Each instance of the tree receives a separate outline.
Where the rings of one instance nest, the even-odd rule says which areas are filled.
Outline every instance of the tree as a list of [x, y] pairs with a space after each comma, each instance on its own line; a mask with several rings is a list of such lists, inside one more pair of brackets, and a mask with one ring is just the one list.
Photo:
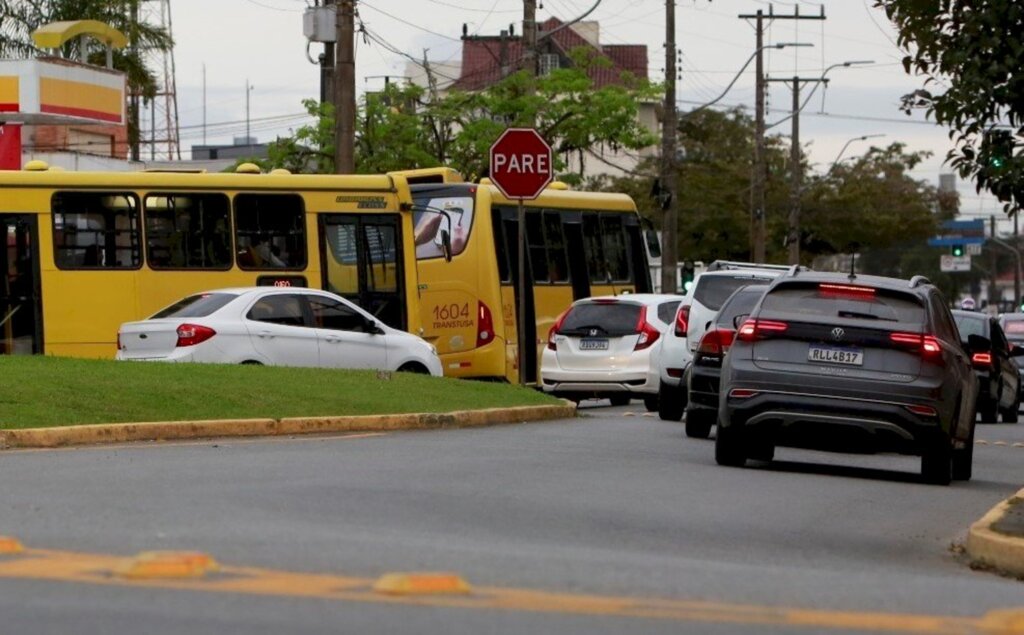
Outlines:
[[[602, 62], [577, 52], [577, 67], [554, 70], [546, 76], [534, 78], [522, 71], [480, 92], [453, 91], [441, 98], [428, 94], [421, 87], [390, 84], [383, 92], [366, 94], [360, 104], [356, 125], [356, 171], [376, 173], [389, 170], [448, 165], [472, 179], [486, 175], [490, 147], [506, 127], [534, 125], [553, 147], [558, 177], [575, 183], [582, 179], [583, 160], [574, 174], [566, 170], [568, 156], [583, 156], [586, 151], [603, 146], [639, 149], [655, 143], [654, 135], [638, 122], [639, 103], [654, 99], [658, 88], [644, 81], [625, 76], [625, 84], [595, 88], [586, 73], [588, 65]], [[312, 170], [314, 164], [305, 164], [302, 158], [334, 144], [322, 135], [332, 129], [312, 103], [306, 110], [318, 117], [317, 123], [297, 130], [294, 134], [275, 143], [282, 151], [275, 166], [301, 164]], [[322, 171], [327, 165], [316, 162], [315, 168]]]
[[987, 189], [1002, 202], [1008, 214], [1024, 206], [1024, 50], [1019, 37], [1024, 31], [1024, 3], [1007, 0], [876, 0], [876, 7], [882, 7], [899, 32], [898, 42], [908, 53], [903, 59], [905, 71], [925, 76], [925, 87], [903, 97], [904, 109], [923, 108], [940, 124], [950, 127], [950, 137], [956, 144], [946, 157], [963, 178], [974, 178], [978, 190]]
[[841, 163], [825, 174], [809, 177], [802, 199], [802, 220], [804, 248], [811, 255], [856, 252], [863, 248], [882, 249], [910, 243], [922, 243], [936, 232], [937, 189], [926, 182], [914, 179], [907, 173], [930, 154], [926, 152], [907, 152], [905, 144], [896, 142], [885, 148], [873, 147], [852, 163]]
[[[129, 93], [141, 96], [145, 100], [153, 100], [159, 87], [151, 70], [146, 67], [143, 57], [146, 50], [168, 50], [174, 45], [165, 29], [145, 24], [137, 19], [142, 0], [37, 0], [30, 2], [10, 2], [0, 0], [0, 58], [29, 58], [43, 53], [32, 43], [31, 32], [50, 22], [91, 19], [111, 25], [124, 33], [130, 44], [129, 48], [114, 52], [113, 66], [126, 74]], [[128, 132], [129, 144], [134, 148], [138, 148], [139, 138], [138, 115], [130, 106]], [[91, 64], [105, 65], [106, 48], [91, 40], [87, 58]], [[70, 57], [72, 46], [69, 42], [62, 54]]]

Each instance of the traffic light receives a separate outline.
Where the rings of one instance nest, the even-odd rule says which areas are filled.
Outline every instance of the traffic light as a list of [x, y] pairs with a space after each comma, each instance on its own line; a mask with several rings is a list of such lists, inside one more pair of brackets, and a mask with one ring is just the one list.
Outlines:
[[694, 283], [695, 272], [695, 268], [693, 263], [689, 261], [685, 261], [682, 266], [681, 287], [684, 293], [689, 293]]
[[956, 244], [951, 246], [951, 255], [955, 257], [960, 257], [964, 256], [966, 252], [963, 244]]

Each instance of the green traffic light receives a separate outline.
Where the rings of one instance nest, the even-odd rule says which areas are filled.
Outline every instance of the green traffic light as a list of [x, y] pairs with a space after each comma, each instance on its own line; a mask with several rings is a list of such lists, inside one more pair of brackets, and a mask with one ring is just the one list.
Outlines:
[[957, 245], [958, 246], [953, 246], [952, 251], [952, 255], [956, 257], [962, 257], [964, 254], [964, 250], [963, 246]]

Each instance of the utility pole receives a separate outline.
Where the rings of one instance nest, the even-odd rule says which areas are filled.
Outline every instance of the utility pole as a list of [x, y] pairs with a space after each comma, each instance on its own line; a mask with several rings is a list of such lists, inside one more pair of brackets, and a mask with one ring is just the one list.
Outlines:
[[354, 155], [355, 119], [356, 113], [355, 84], [354, 35], [355, 0], [337, 0], [336, 6], [337, 30], [335, 76], [335, 172], [339, 174], [350, 174], [355, 172]]
[[793, 102], [791, 118], [792, 122], [790, 167], [791, 184], [790, 197], [790, 208], [788, 218], [788, 228], [786, 236], [786, 244], [788, 248], [788, 264], [792, 265], [799, 264], [801, 235], [800, 224], [801, 205], [802, 167], [799, 135], [800, 91], [801, 82], [805, 83], [816, 82], [828, 82], [823, 78], [803, 78], [796, 76], [788, 79], [766, 79], [767, 82], [784, 82], [791, 85]]
[[672, 294], [677, 293], [678, 233], [678, 182], [675, 161], [678, 121], [676, 105], [676, 55], [675, 32], [675, 0], [666, 0], [665, 84], [666, 88], [662, 126], [662, 147], [660, 189], [667, 194], [663, 208], [665, 213], [662, 231], [662, 250], [661, 293]]
[[[139, 162], [141, 158], [140, 153], [141, 137], [140, 95], [137, 89], [131, 91], [129, 99], [129, 130], [134, 132], [130, 136], [130, 159], [135, 162]], [[132, 57], [138, 59], [138, 44], [139, 10], [138, 2], [129, 3], [131, 29], [129, 46]]]
[[[325, 42], [323, 45], [323, 52], [320, 57], [321, 86], [320, 103], [330, 103], [334, 104], [335, 100], [334, 81], [335, 52], [336, 42]], [[323, 0], [323, 6], [334, 6], [335, 0]]]
[[1013, 212], [1013, 227], [1014, 231], [1013, 242], [1013, 246], [1018, 255], [1018, 260], [1014, 278], [1014, 311], [1018, 311], [1021, 304], [1021, 264], [1020, 260], [1019, 229], [1018, 224], [1019, 208]]
[[[755, 132], [754, 155], [751, 196], [751, 249], [752, 259], [756, 262], [766, 262], [766, 214], [765, 193], [767, 177], [765, 138], [765, 112], [766, 88], [763, 60], [765, 21], [782, 20], [826, 20], [823, 4], [818, 15], [800, 15], [799, 5], [795, 6], [793, 14], [781, 15], [774, 13], [773, 7], [770, 3], [767, 15], [760, 9], [754, 14], [740, 14], [739, 19], [755, 20], [756, 45]], [[793, 247], [790, 247], [790, 259], [792, 260]]]
[[523, 67], [531, 77], [536, 76], [537, 68], [537, 46], [538, 40], [537, 36], [536, 13], [537, 5], [535, 0], [524, 0], [523, 27], [522, 45], [523, 49], [522, 53]]

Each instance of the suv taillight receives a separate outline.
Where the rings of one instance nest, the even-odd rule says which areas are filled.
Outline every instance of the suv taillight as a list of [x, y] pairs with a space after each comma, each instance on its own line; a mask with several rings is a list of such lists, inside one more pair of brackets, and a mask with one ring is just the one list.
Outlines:
[[991, 353], [985, 352], [977, 352], [972, 355], [971, 361], [974, 367], [981, 369], [987, 369], [991, 367], [993, 359]]
[[217, 334], [215, 330], [206, 326], [186, 323], [178, 326], [176, 330], [177, 336], [176, 347], [185, 347], [195, 345], [210, 339]]
[[687, 337], [688, 323], [691, 307], [690, 305], [679, 306], [679, 308], [676, 315], [674, 329], [674, 334], [678, 337]]
[[727, 329], [713, 329], [706, 332], [701, 339], [697, 349], [697, 352], [705, 356], [718, 357], [723, 356], [733, 342], [735, 335], [734, 331]]
[[492, 314], [489, 308], [482, 302], [478, 302], [478, 309], [477, 332], [476, 347], [481, 347], [493, 341], [495, 335], [494, 331]]
[[933, 362], [941, 361], [942, 357], [942, 348], [938, 339], [932, 335], [916, 333], [895, 332], [890, 334], [890, 341], [909, 349], [919, 351], [923, 359]]
[[746, 342], [751, 342], [771, 335], [784, 333], [788, 328], [787, 322], [755, 319], [747, 319], [740, 327], [736, 334], [735, 339]]
[[656, 342], [660, 336], [659, 330], [647, 321], [647, 307], [642, 305], [636, 328], [636, 332], [640, 335], [634, 349], [636, 351], [648, 348]]
[[560, 329], [569, 312], [570, 313], [572, 306], [561, 313], [554, 324], [549, 331], [547, 342], [547, 349], [555, 351], [557, 350], [557, 346], [555, 342], [555, 336]]

